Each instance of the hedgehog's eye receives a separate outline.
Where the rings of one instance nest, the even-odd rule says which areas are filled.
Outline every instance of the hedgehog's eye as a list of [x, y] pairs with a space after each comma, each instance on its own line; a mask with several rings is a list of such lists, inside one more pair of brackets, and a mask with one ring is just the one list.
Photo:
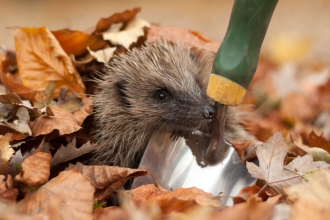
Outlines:
[[157, 99], [162, 101], [166, 99], [167, 99], [167, 92], [163, 90], [161, 90], [157, 92]]

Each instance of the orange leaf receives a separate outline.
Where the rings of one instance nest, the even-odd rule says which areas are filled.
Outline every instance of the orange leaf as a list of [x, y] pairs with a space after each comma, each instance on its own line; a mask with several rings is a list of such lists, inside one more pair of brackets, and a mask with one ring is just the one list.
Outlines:
[[85, 91], [85, 87], [69, 56], [64, 51], [52, 33], [44, 27], [40, 28], [20, 28], [14, 29], [17, 57], [17, 61], [19, 69], [19, 72], [23, 85], [37, 91], [44, 91], [50, 82], [54, 80], [55, 88], [54, 95], [56, 98], [62, 88], [66, 87], [73, 92], [84, 93]]
[[[87, 178], [78, 172], [72, 170], [70, 171], [62, 171], [59, 175], [40, 187], [33, 193], [28, 196], [18, 203], [18, 211], [21, 213], [30, 215], [39, 214], [52, 214], [57, 216], [51, 219], [77, 219], [82, 220], [93, 219], [93, 209], [94, 197], [93, 199], [94, 190]], [[56, 213], [51, 213], [52, 206], [54, 203], [58, 203], [56, 207], [57, 211]]]
[[18, 189], [14, 188], [13, 185], [13, 180], [11, 175], [7, 175], [7, 179], [4, 175], [0, 175], [0, 201], [3, 202], [8, 203], [12, 203], [16, 202], [16, 199], [18, 195]]
[[166, 214], [175, 211], [181, 211], [193, 206], [196, 205], [211, 207], [217, 208], [221, 206], [221, 202], [220, 198], [215, 198], [212, 194], [204, 192], [203, 190], [198, 189], [194, 187], [190, 188], [180, 188], [170, 192], [167, 192], [159, 189], [152, 185], [144, 185], [132, 190], [131, 191], [133, 196], [132, 200], [138, 202], [157, 203], [161, 209], [162, 213]]
[[108, 166], [85, 166], [81, 164], [78, 164], [72, 168], [78, 171], [88, 178], [92, 185], [97, 189], [95, 193], [95, 197], [99, 200], [109, 197], [116, 190], [120, 187], [124, 185], [126, 181], [132, 178], [139, 176], [143, 176], [147, 175], [147, 171], [140, 169], [134, 169], [118, 167]]
[[16, 181], [24, 183], [29, 186], [38, 186], [42, 184], [47, 181], [50, 175], [50, 165], [52, 157], [50, 154], [42, 152], [36, 152], [38, 153], [32, 155], [25, 159], [21, 165], [23, 170], [20, 174], [15, 177]]
[[[234, 204], [236, 204], [241, 203], [246, 201], [251, 197], [256, 195], [261, 189], [260, 187], [256, 185], [251, 185], [253, 186], [247, 186], [243, 188], [239, 191], [238, 195], [233, 198]], [[263, 191], [258, 195], [256, 196], [260, 197], [263, 201], [265, 201], [270, 197], [265, 193], [267, 192]]]
[[52, 33], [56, 38], [59, 42], [62, 47], [67, 54], [72, 54], [76, 56], [82, 55], [86, 53], [87, 53], [87, 47], [88, 47], [92, 50], [98, 50], [104, 48], [107, 44], [107, 42], [103, 39], [101, 35], [96, 35], [94, 34], [90, 35], [80, 31], [74, 31], [66, 29], [61, 29], [63, 30], [52, 31]]
[[311, 131], [308, 138], [309, 145], [312, 147], [317, 147], [321, 148], [325, 150], [329, 153], [330, 153], [330, 140], [325, 139], [325, 138], [322, 133], [319, 137], [314, 131]]
[[29, 125], [32, 131], [33, 136], [35, 137], [41, 135], [45, 135], [50, 133], [55, 130], [55, 129], [59, 131], [59, 135], [69, 134], [79, 130], [81, 128], [76, 118], [71, 114], [63, 110], [57, 106], [52, 106], [50, 107], [55, 116], [50, 117], [48, 116], [42, 116], [38, 118], [34, 121], [33, 122], [29, 122]]
[[134, 17], [141, 9], [139, 8], [134, 8], [131, 10], [127, 10], [121, 13], [116, 13], [107, 18], [101, 18], [98, 22], [96, 26], [95, 32], [102, 32], [106, 30], [111, 27], [111, 25], [115, 24], [116, 23], [126, 22], [127, 21]]
[[130, 219], [127, 213], [122, 209], [116, 206], [112, 206], [104, 208], [101, 207], [95, 210], [94, 213], [94, 219], [97, 220], [117, 219], [126, 220]]
[[92, 98], [90, 97], [88, 98], [84, 98], [83, 101], [83, 106], [77, 111], [73, 113], [73, 115], [77, 120], [79, 125], [81, 126], [86, 118], [87, 116], [91, 115], [93, 111], [92, 104]]

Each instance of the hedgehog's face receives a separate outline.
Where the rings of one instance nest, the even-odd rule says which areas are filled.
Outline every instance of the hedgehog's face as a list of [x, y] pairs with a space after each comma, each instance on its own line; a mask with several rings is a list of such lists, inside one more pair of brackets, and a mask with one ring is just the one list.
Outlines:
[[149, 44], [140, 50], [136, 50], [126, 56], [121, 57], [113, 68], [113, 72], [115, 87], [120, 100], [124, 106], [126, 106], [128, 118], [132, 119], [132, 126], [140, 126], [141, 129], [166, 130], [173, 133], [180, 134], [190, 132], [198, 128], [205, 122], [210, 120], [216, 112], [211, 104], [212, 102], [205, 92], [214, 54], [207, 54], [200, 51], [195, 52], [166, 42], [160, 42]]

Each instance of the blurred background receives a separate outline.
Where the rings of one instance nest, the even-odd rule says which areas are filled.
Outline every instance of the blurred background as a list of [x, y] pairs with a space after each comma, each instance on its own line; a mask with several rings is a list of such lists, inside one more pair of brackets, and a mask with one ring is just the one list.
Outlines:
[[[165, 26], [176, 26], [187, 29], [196, 30], [212, 40], [219, 42], [223, 39], [228, 23], [231, 10], [234, 0], [169, 0], [165, 1], [157, 0], [124, 0], [120, 1], [108, 0], [18, 0], [0, 0], [0, 13], [2, 18], [0, 20], [0, 45], [9, 48], [14, 47], [14, 40], [10, 30], [5, 27], [22, 26], [36, 27], [45, 26], [52, 30], [67, 28], [77, 30], [85, 30], [92, 26], [94, 26], [101, 17], [108, 17], [114, 13], [119, 12], [136, 7], [141, 7], [142, 11], [137, 16], [151, 22]], [[263, 52], [280, 53], [284, 53], [281, 48], [284, 47], [291, 57], [287, 58], [285, 54], [281, 54], [281, 59], [300, 59], [304, 52], [311, 49], [321, 51], [321, 58], [325, 60], [324, 48], [330, 48], [330, 0], [280, 0], [274, 14], [264, 43]]]

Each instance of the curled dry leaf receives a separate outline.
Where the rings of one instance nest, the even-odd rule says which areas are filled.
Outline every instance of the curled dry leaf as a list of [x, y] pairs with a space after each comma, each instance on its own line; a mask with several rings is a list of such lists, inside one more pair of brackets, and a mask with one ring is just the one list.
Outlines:
[[88, 47], [92, 49], [93, 50], [98, 50], [104, 48], [107, 44], [107, 42], [103, 39], [101, 35], [98, 35], [94, 34], [90, 35], [80, 31], [74, 31], [66, 29], [56, 31], [52, 31], [52, 33], [58, 41], [63, 49], [67, 54], [72, 54], [76, 56], [79, 56], [84, 54], [87, 53], [87, 49]]
[[14, 188], [13, 185], [13, 180], [11, 175], [7, 175], [7, 177], [3, 175], [0, 175], [0, 200], [1, 202], [10, 203], [15, 203], [18, 195], [18, 189]]
[[140, 37], [144, 36], [144, 27], [149, 27], [150, 25], [148, 22], [142, 19], [136, 18], [134, 18], [129, 21], [125, 27], [125, 29], [118, 32], [106, 32], [102, 34], [104, 39], [109, 41], [114, 45], [121, 45], [125, 47], [127, 49], [129, 49], [132, 44], [137, 42]]
[[95, 52], [88, 48], [87, 48], [90, 54], [99, 62], [104, 63], [108, 63], [113, 56], [117, 48], [115, 47], [111, 47], [96, 51]]
[[108, 166], [85, 166], [81, 164], [76, 165], [70, 168], [80, 172], [89, 179], [92, 185], [96, 188], [95, 197], [96, 199], [100, 200], [104, 199], [108, 197], [119, 188], [124, 185], [126, 181], [134, 177], [143, 176], [147, 175], [147, 171], [140, 169], [134, 169], [118, 167]]
[[266, 181], [269, 186], [278, 194], [283, 192], [283, 186], [289, 186], [300, 183], [302, 182], [303, 178], [307, 179], [309, 175], [318, 170], [325, 169], [330, 169], [330, 164], [320, 161], [313, 162], [313, 157], [310, 155], [306, 155], [302, 157], [299, 156], [287, 165], [284, 165], [284, 161], [287, 153], [286, 148], [282, 135], [280, 131], [277, 131], [269, 140], [265, 142], [263, 146], [258, 147], [256, 154], [259, 160], [259, 167], [250, 162], [246, 163], [249, 173], [254, 177]]
[[85, 154], [93, 150], [97, 146], [96, 144], [92, 144], [89, 142], [78, 148], [77, 149], [76, 142], [76, 138], [75, 136], [71, 142], [70, 142], [65, 146], [61, 145], [61, 146], [56, 152], [51, 162], [51, 165], [52, 167], [60, 163], [72, 160], [73, 159]]
[[308, 138], [309, 143], [311, 147], [317, 147], [321, 148], [325, 150], [329, 153], [330, 153], [330, 140], [327, 140], [322, 133], [319, 137], [314, 131], [311, 131]]
[[77, 120], [78, 124], [81, 126], [86, 118], [87, 116], [91, 115], [93, 111], [92, 102], [92, 97], [86, 97], [82, 99], [83, 105], [77, 112], [76, 110], [73, 114], [73, 115]]
[[38, 118], [34, 121], [33, 122], [29, 122], [29, 125], [32, 131], [33, 137], [35, 137], [41, 135], [45, 135], [50, 133], [55, 130], [58, 130], [60, 135], [69, 134], [77, 131], [81, 128], [76, 118], [71, 114], [61, 109], [60, 107], [56, 106], [50, 106], [52, 112], [53, 112], [54, 116], [50, 117], [51, 116], [42, 116]]
[[233, 207], [225, 208], [225, 209], [215, 213], [210, 219], [213, 220], [219, 219], [234, 220], [240, 219], [241, 220], [267, 220], [271, 219], [272, 214], [274, 210], [274, 208], [281, 196], [278, 196], [270, 199], [266, 202], [262, 202], [260, 198], [253, 196], [251, 197], [250, 197], [246, 203], [242, 203], [234, 205]]
[[141, 9], [139, 8], [134, 8], [131, 10], [127, 10], [121, 13], [116, 13], [107, 18], [101, 18], [98, 22], [95, 29], [95, 32], [102, 32], [106, 30], [111, 27], [111, 25], [118, 23], [125, 22], [133, 18]]
[[257, 147], [263, 144], [262, 142], [254, 140], [249, 140], [251, 141], [243, 142], [240, 141], [232, 142], [231, 143], [235, 150], [238, 154], [242, 162], [245, 163], [246, 160], [250, 160], [256, 158], [256, 151]]
[[57, 215], [55, 219], [71, 219], [88, 220], [93, 218], [94, 188], [87, 179], [80, 173], [73, 170], [61, 172], [59, 175], [40, 187], [33, 193], [28, 196], [18, 203], [18, 211], [21, 213], [30, 215], [39, 214], [47, 214], [51, 212], [52, 206], [58, 200], [62, 201], [56, 206], [57, 212], [53, 215]]
[[15, 152], [9, 143], [10, 140], [12, 135], [9, 133], [5, 135], [4, 136], [0, 135], [0, 173], [4, 173], [4, 170], [8, 164], [10, 159], [14, 153]]
[[313, 147], [308, 150], [308, 154], [313, 156], [313, 161], [323, 161], [330, 164], [330, 154], [326, 151], [320, 148]]
[[330, 172], [323, 170], [316, 173], [310, 181], [297, 185], [286, 188], [285, 192], [290, 200], [294, 202], [292, 209], [291, 219], [304, 219], [308, 220], [313, 219], [328, 219], [330, 214], [330, 208], [329, 210], [330, 200]]
[[166, 214], [175, 211], [182, 211], [195, 205], [217, 208], [221, 207], [221, 200], [218, 196], [217, 198], [212, 195], [194, 187], [190, 188], [180, 188], [170, 192], [158, 188], [153, 185], [149, 184], [150, 185], [143, 185], [135, 189], [131, 190], [132, 196], [133, 194], [132, 200], [136, 202], [141, 202], [150, 204], [153, 203], [157, 203], [161, 209], [163, 214]]
[[70, 58], [64, 51], [52, 33], [44, 27], [40, 28], [18, 28], [14, 29], [17, 57], [17, 61], [19, 69], [19, 72], [23, 85], [37, 91], [44, 91], [51, 80], [54, 81], [55, 87], [54, 95], [56, 98], [62, 87], [68, 87], [72, 92], [85, 93], [85, 88], [79, 74], [72, 63]]
[[233, 198], [234, 204], [237, 204], [242, 202], [246, 202], [249, 198], [253, 196], [257, 196], [261, 198], [264, 202], [265, 201], [270, 197], [264, 192], [266, 191], [261, 191], [260, 193], [261, 188], [259, 186], [255, 185], [250, 185], [252, 186], [247, 186], [243, 188], [239, 191], [238, 195]]
[[38, 186], [42, 184], [47, 181], [50, 175], [50, 165], [52, 157], [50, 154], [42, 152], [36, 152], [38, 153], [32, 155], [25, 159], [21, 165], [23, 171], [18, 175], [15, 178], [16, 181], [24, 183], [29, 186]]
[[213, 42], [202, 35], [202, 34], [177, 27], [164, 27], [151, 25], [148, 29], [147, 38], [147, 40], [151, 42], [158, 41], [162, 39], [165, 39], [174, 43], [178, 43], [181, 44], [186, 47], [191, 48], [196, 47], [200, 49], [203, 49], [216, 53], [220, 45], [218, 42]]

